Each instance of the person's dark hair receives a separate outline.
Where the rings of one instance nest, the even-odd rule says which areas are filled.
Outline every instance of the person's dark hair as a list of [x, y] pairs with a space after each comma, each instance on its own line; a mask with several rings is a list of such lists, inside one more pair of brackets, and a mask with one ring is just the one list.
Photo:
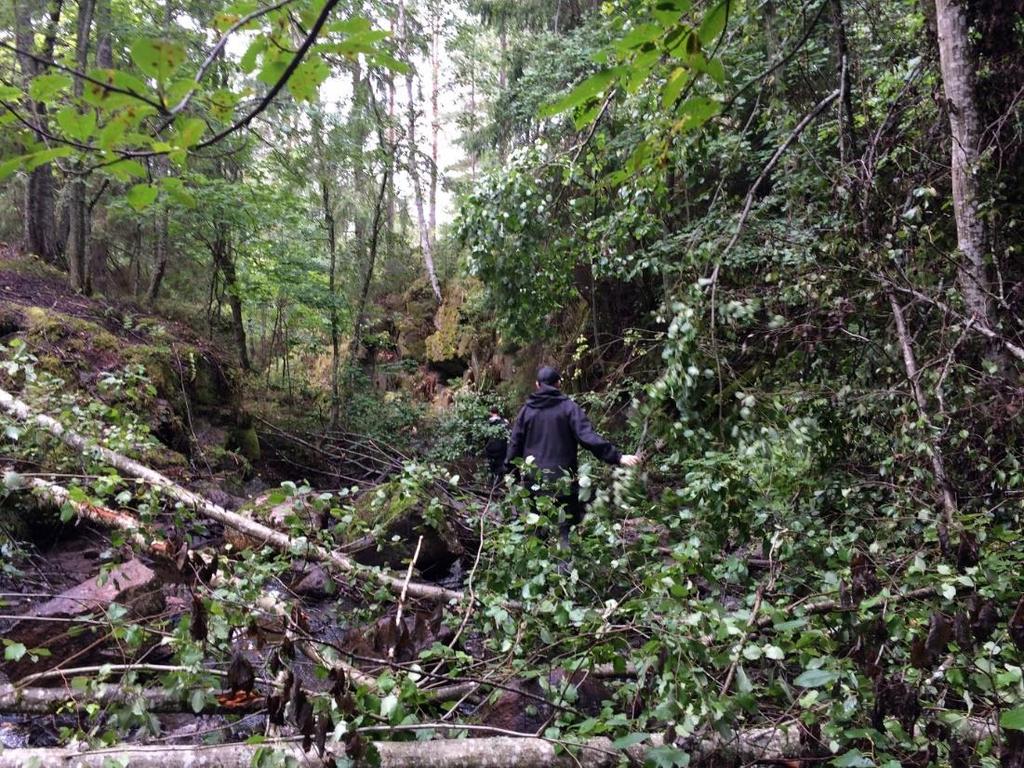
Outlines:
[[499, 415], [500, 417], [500, 410], [498, 406], [491, 406], [489, 409], [489, 414], [494, 415]]
[[558, 384], [560, 380], [560, 375], [557, 369], [551, 366], [544, 365], [538, 370], [536, 379], [540, 384], [545, 385], [554, 386]]

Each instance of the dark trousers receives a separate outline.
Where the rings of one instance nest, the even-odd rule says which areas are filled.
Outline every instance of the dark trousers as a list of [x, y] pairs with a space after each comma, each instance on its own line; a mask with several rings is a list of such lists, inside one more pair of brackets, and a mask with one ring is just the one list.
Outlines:
[[580, 523], [585, 513], [585, 505], [579, 498], [579, 487], [577, 483], [573, 482], [568, 493], [562, 494], [547, 493], [543, 487], [531, 493], [533, 500], [543, 497], [552, 498], [563, 513], [558, 525], [559, 531], [559, 543], [564, 546], [568, 544], [568, 537], [571, 529]]

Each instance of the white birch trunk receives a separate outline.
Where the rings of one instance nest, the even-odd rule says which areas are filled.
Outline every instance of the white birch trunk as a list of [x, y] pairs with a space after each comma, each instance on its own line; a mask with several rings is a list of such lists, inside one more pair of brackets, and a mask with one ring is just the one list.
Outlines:
[[968, 315], [987, 327], [992, 327], [994, 323], [985, 259], [988, 239], [985, 224], [980, 214], [981, 185], [979, 175], [981, 128], [975, 90], [975, 70], [970, 45], [964, 0], [935, 0], [936, 16], [941, 70], [950, 121], [952, 192], [957, 231], [958, 248], [960, 252], [959, 279]]
[[414, 94], [413, 80], [414, 74], [411, 65], [410, 32], [406, 9], [404, 0], [398, 0], [398, 26], [401, 32], [403, 58], [411, 66], [406, 76], [407, 107], [408, 113], [407, 118], [408, 166], [413, 188], [414, 203], [416, 210], [420, 244], [428, 278], [437, 303], [441, 302], [442, 296], [434, 264], [432, 244], [426, 221], [422, 186], [418, 167], [416, 131], [417, 115], [417, 101]]

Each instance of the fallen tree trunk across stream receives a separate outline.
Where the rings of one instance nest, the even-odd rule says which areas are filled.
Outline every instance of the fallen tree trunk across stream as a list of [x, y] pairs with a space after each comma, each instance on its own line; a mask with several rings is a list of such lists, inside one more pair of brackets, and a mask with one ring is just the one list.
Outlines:
[[21, 421], [35, 425], [54, 435], [68, 445], [84, 453], [92, 452], [104, 462], [126, 474], [150, 484], [185, 506], [195, 509], [198, 513], [286, 553], [296, 553], [308, 559], [318, 560], [330, 568], [366, 581], [376, 581], [398, 595], [406, 590], [407, 594], [417, 598], [447, 602], [462, 600], [462, 592], [422, 583], [412, 582], [360, 564], [337, 552], [332, 552], [319, 545], [307, 542], [297, 542], [287, 535], [251, 519], [230, 511], [175, 483], [162, 474], [106, 447], [95, 444], [85, 437], [67, 429], [58, 421], [44, 414], [37, 414], [25, 403], [0, 388], [0, 408]]
[[[575, 754], [559, 753], [555, 742], [540, 738], [508, 736], [462, 739], [444, 739], [429, 741], [375, 742], [382, 768], [615, 768], [625, 759], [640, 765], [647, 750], [662, 743], [661, 735], [654, 735], [650, 742], [631, 746], [623, 750], [617, 749], [609, 738], [599, 737], [580, 742], [564, 742]], [[297, 742], [281, 741], [262, 745], [238, 744], [207, 746], [140, 746], [122, 745], [87, 752], [59, 749], [20, 749], [0, 751], [0, 768], [22, 768], [32, 764], [65, 768], [105, 768], [110, 765], [124, 764], [136, 768], [251, 768], [260, 750], [289, 756], [302, 765], [317, 765], [316, 751], [304, 753]], [[343, 745], [335, 745], [332, 752], [341, 758], [345, 754]], [[703, 744], [691, 751], [692, 756], [703, 754]]]
[[[641, 765], [648, 750], [665, 746], [662, 734], [646, 734], [643, 742], [619, 749], [608, 737], [596, 737], [581, 741], [555, 741], [525, 735], [396, 742], [374, 741], [382, 768], [616, 768], [624, 763]], [[317, 765], [316, 751], [303, 752], [297, 740], [281, 740], [258, 744], [243, 744], [168, 746], [134, 746], [126, 744], [85, 752], [54, 748], [0, 750], [0, 768], [21, 768], [32, 765], [72, 768], [105, 768], [112, 764], [124, 764], [136, 768], [251, 768], [259, 750], [272, 751], [295, 758], [299, 765]], [[746, 728], [726, 737], [716, 734], [697, 740], [681, 740], [676, 747], [688, 753], [692, 764], [711, 758], [748, 764], [778, 762], [813, 753], [815, 746], [802, 741], [800, 724], [794, 721], [785, 721], [779, 724]], [[997, 730], [990, 720], [966, 717], [956, 730], [963, 742], [974, 743], [994, 736]], [[420, 729], [473, 730], [473, 726], [425, 724], [419, 726], [371, 727], [360, 732]], [[328, 743], [327, 754], [344, 757], [344, 745]], [[573, 754], [558, 750], [558, 746], [568, 748]]]
[[44, 501], [58, 508], [69, 507], [78, 518], [90, 521], [109, 528], [114, 528], [124, 531], [133, 543], [141, 549], [150, 551], [156, 554], [166, 554], [166, 548], [162, 542], [149, 540], [143, 535], [139, 522], [132, 516], [101, 506], [74, 500], [69, 490], [60, 485], [40, 478], [33, 477], [24, 479], [24, 489], [30, 491]]
[[[126, 689], [117, 684], [102, 684], [84, 691], [73, 691], [63, 688], [28, 687], [20, 688], [10, 685], [0, 685], [0, 712], [26, 714], [50, 714], [65, 710], [70, 706], [78, 708], [87, 703], [103, 706], [141, 703], [147, 712], [195, 712], [188, 691], [170, 691], [160, 688], [152, 688], [137, 690]], [[228, 702], [228, 706], [223, 706], [211, 693], [200, 712], [220, 711], [236, 713], [254, 711], [264, 706], [265, 698], [261, 696], [237, 702]], [[0, 761], [5, 753], [0, 749]]]

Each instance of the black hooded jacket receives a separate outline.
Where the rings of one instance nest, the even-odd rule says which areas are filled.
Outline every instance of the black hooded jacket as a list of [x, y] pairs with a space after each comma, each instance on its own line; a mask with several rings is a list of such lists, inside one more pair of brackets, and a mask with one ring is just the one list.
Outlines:
[[516, 419], [511, 431], [505, 465], [510, 465], [514, 459], [533, 456], [537, 467], [547, 470], [564, 470], [575, 471], [577, 467], [577, 449], [580, 444], [601, 460], [616, 465], [623, 455], [610, 442], [596, 433], [580, 406], [554, 386], [541, 385], [529, 398]]

